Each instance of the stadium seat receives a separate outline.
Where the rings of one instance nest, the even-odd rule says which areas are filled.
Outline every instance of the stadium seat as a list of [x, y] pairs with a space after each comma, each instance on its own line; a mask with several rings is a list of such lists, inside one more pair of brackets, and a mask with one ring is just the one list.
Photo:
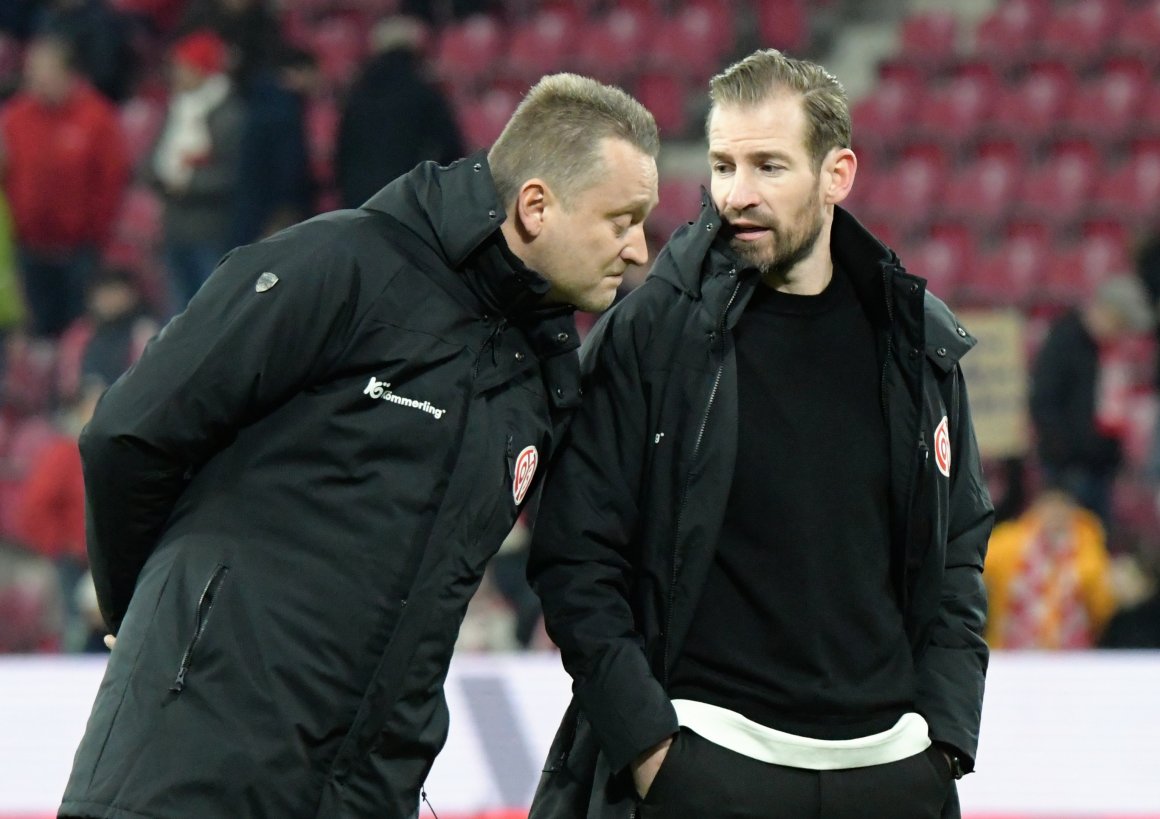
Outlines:
[[143, 96], [136, 96], [121, 104], [118, 110], [125, 148], [131, 163], [137, 168], [145, 161], [154, 144], [165, 118], [166, 112], [164, 103]]
[[436, 47], [436, 63], [439, 76], [450, 85], [477, 87], [485, 82], [495, 70], [502, 55], [504, 43], [504, 30], [493, 16], [477, 13], [460, 22], [447, 26], [439, 36]]
[[645, 62], [659, 70], [681, 73], [688, 80], [700, 84], [721, 68], [727, 54], [733, 48], [734, 36], [733, 16], [714, 14], [709, 6], [697, 3], [682, 7], [674, 14], [659, 21], [656, 36], [651, 39], [650, 51]]
[[1099, 183], [1095, 197], [1095, 209], [1098, 213], [1144, 229], [1152, 229], [1160, 219], [1160, 146], [1155, 143], [1145, 143], [1130, 154], [1128, 158]]
[[1041, 36], [1036, 41], [1042, 54], [1064, 60], [1077, 67], [1089, 66], [1105, 55], [1122, 18], [1122, 7], [1117, 0], [1074, 0], [1069, 4], [1059, 7], [1045, 25]]
[[1100, 154], [1090, 142], [1066, 142], [1055, 146], [1041, 164], [1026, 173], [1016, 211], [1020, 214], [1057, 225], [1062, 225], [1080, 218], [1087, 206], [1099, 172]]
[[1098, 75], [1080, 87], [1072, 97], [1065, 114], [1065, 130], [1069, 133], [1105, 141], [1112, 145], [1132, 130], [1141, 110], [1150, 79], [1148, 67], [1138, 60], [1119, 59], [1102, 67]]
[[1050, 254], [1050, 246], [1046, 231], [1040, 233], [1028, 232], [1009, 237], [991, 252], [984, 254], [973, 274], [964, 278], [957, 292], [959, 301], [970, 306], [987, 307], [1020, 307], [1028, 304], [1036, 287], [1042, 280], [1042, 272]]
[[809, 41], [809, 20], [805, 0], [754, 0], [754, 8], [757, 18], [757, 30], [760, 42], [763, 47], [772, 47], [793, 53], [801, 51]]
[[316, 23], [311, 30], [309, 46], [317, 59], [320, 72], [331, 88], [343, 88], [352, 80], [366, 53], [366, 31], [354, 17], [341, 15], [328, 17]]
[[664, 71], [651, 71], [641, 75], [636, 85], [636, 97], [654, 116], [662, 138], [680, 137], [685, 135], [689, 127], [689, 119], [686, 107], [688, 89], [679, 75]]
[[1068, 306], [1078, 305], [1090, 297], [1098, 286], [1112, 276], [1132, 272], [1131, 259], [1125, 244], [1108, 235], [1095, 235], [1067, 245], [1054, 254], [1050, 264], [1046, 266], [1043, 282], [1038, 289], [1038, 301]]
[[469, 151], [490, 147], [499, 136], [519, 102], [519, 96], [504, 86], [496, 86], [487, 90], [479, 99], [466, 101], [459, 109], [459, 123]]
[[701, 188], [708, 185], [708, 179], [685, 177], [669, 177], [661, 179], [659, 186], [659, 199], [658, 204], [646, 221], [647, 232], [660, 244], [668, 240], [673, 231], [685, 224], [698, 218], [701, 204]]
[[947, 65], [955, 58], [957, 47], [957, 36], [956, 19], [953, 12], [948, 9], [940, 9], [914, 13], [903, 20], [900, 31], [900, 49], [898, 58], [918, 63], [930, 70]]
[[505, 71], [508, 76], [530, 84], [544, 75], [573, 67], [578, 25], [571, 14], [557, 7], [551, 7], [539, 10], [529, 21], [515, 25], [509, 40]]
[[1066, 65], [1056, 62], [1044, 62], [1031, 65], [1023, 78], [1014, 86], [1001, 93], [992, 111], [988, 130], [993, 134], [1005, 136], [1029, 143], [1035, 143], [1047, 139], [1055, 133], [1063, 113], [1074, 91], [1076, 82], [1074, 73]]
[[1155, 66], [1160, 65], [1160, 0], [1152, 0], [1132, 10], [1124, 16], [1114, 40], [1113, 48], [1115, 53], [1135, 56], [1149, 61]]
[[1052, 0], [1007, 0], [998, 4], [996, 10], [983, 19], [976, 30], [975, 54], [1000, 67], [1005, 68], [1026, 57], [1029, 49], [1051, 13]]
[[936, 201], [941, 195], [946, 173], [942, 163], [925, 154], [917, 153], [900, 160], [894, 167], [877, 174], [877, 180], [866, 202], [866, 210], [872, 216], [899, 224], [907, 224], [908, 229], [917, 232], [933, 218]]
[[958, 75], [943, 85], [933, 88], [920, 106], [918, 112], [918, 126], [921, 133], [951, 146], [959, 147], [974, 140], [988, 115], [997, 95], [997, 81], [993, 75], [972, 72]]
[[865, 149], [872, 152], [878, 152], [894, 144], [913, 128], [913, 119], [921, 92], [921, 83], [917, 84], [908, 77], [897, 75], [882, 78], [868, 95], [856, 103], [852, 109], [853, 139], [856, 150]]
[[639, 8], [625, 8], [617, 7], [607, 14], [590, 21], [581, 28], [577, 56], [580, 72], [606, 82], [622, 83], [633, 77], [641, 65], [648, 50], [648, 44], [659, 23], [659, 18], [642, 13]]
[[945, 232], [939, 235], [933, 235], [900, 256], [908, 272], [926, 279], [928, 290], [945, 301], [954, 302], [957, 298], [958, 290], [963, 280], [969, 276], [975, 265], [976, 250], [971, 235], [965, 230], [958, 233]]
[[992, 231], [1002, 224], [1010, 212], [1015, 195], [1019, 190], [1022, 177], [1022, 164], [1018, 158], [998, 152], [984, 155], [973, 162], [958, 169], [948, 182], [940, 213], [945, 217], [959, 219], [984, 232]]

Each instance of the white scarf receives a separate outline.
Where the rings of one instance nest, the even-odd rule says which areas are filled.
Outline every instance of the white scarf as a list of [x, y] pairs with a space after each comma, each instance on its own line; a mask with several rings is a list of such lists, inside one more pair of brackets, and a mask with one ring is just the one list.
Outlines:
[[166, 126], [153, 159], [154, 170], [160, 180], [168, 186], [182, 188], [188, 185], [196, 165], [209, 158], [212, 147], [208, 123], [208, 115], [223, 102], [230, 92], [231, 85], [227, 75], [211, 75], [196, 89], [176, 94], [171, 99]]

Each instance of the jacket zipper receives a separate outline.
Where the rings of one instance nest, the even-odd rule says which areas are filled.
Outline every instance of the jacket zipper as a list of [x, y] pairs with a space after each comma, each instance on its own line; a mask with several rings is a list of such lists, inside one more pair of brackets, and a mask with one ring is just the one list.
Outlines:
[[739, 278], [719, 319], [718, 332], [722, 347], [722, 357], [717, 369], [713, 385], [695, 442], [689, 474], [686, 479], [678, 509], [672, 556], [672, 576], [669, 591], [664, 634], [665, 638], [663, 661], [663, 685], [667, 691], [669, 679], [672, 620], [678, 574], [677, 561], [680, 543], [681, 524], [693, 473], [711, 412], [718, 393], [724, 366], [724, 345], [725, 329], [728, 313], [739, 292], [741, 283]]
[[175, 693], [180, 693], [184, 688], [186, 675], [190, 667], [195, 649], [204, 631], [213, 607], [219, 589], [229, 568], [223, 564], [218, 564], [203, 590], [197, 606], [195, 631], [185, 651], [176, 677], [169, 690]]

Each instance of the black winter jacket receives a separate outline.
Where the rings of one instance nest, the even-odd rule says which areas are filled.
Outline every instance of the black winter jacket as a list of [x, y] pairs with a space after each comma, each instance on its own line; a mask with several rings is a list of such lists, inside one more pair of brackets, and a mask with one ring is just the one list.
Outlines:
[[[534, 539], [528, 574], [542, 600], [548, 629], [574, 682], [574, 699], [550, 752], [532, 812], [533, 819], [630, 817], [636, 800], [626, 765], [678, 727], [666, 690], [668, 673], [688, 631], [713, 556], [734, 471], [738, 401], [732, 330], [759, 280], [753, 271], [739, 272], [710, 249], [721, 219], [706, 198], [699, 221], [676, 232], [644, 284], [600, 320], [585, 344], [582, 367], [585, 397], [553, 465]], [[962, 751], [967, 769], [974, 763], [988, 651], [982, 640], [986, 594], [980, 576], [993, 513], [981, 472], [959, 360], [975, 343], [941, 301], [925, 292], [925, 281], [903, 271], [896, 256], [841, 209], [836, 209], [831, 241], [835, 261], [849, 275], [879, 338], [882, 404], [890, 434], [894, 576], [918, 678], [918, 710], [930, 725], [931, 737]], [[936, 430], [945, 418], [949, 424], [949, 449], [935, 453]], [[946, 815], [957, 815], [957, 798], [951, 797]], [[949, 458], [949, 479], [937, 467]]]
[[318, 217], [229, 255], [185, 311], [165, 328], [133, 369], [107, 392], [81, 442], [90, 510], [90, 554], [101, 608], [118, 637], [64, 796], [62, 814], [123, 819], [293, 817], [404, 819], [417, 811], [419, 787], [445, 738], [448, 721], [442, 686], [460, 621], [488, 561], [535, 492], [534, 460], [548, 457], [555, 428], [578, 402], [577, 340], [570, 310], [537, 308], [548, 285], [497, 244], [503, 213], [483, 155], [444, 168], [426, 164], [388, 186], [362, 208]]

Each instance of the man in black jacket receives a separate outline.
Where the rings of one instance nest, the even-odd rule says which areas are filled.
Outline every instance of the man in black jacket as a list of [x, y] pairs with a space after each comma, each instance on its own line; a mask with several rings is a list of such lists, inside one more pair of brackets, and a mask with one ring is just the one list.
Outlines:
[[585, 400], [553, 465], [534, 539], [528, 572], [574, 684], [575, 698], [550, 753], [531, 817], [701, 817], [910, 819], [958, 815], [953, 778], [973, 768], [985, 672], [983, 558], [993, 512], [982, 477], [959, 360], [975, 341], [890, 251], [838, 205], [849, 193], [856, 171], [845, 91], [824, 68], [771, 51], [756, 52], [714, 79], [708, 131], [713, 188], [696, 223], [675, 233], [645, 283], [597, 323], [583, 359]]
[[421, 784], [446, 737], [447, 713], [442, 687], [460, 621], [488, 561], [532, 497], [559, 424], [580, 401], [573, 307], [598, 311], [609, 307], [626, 266], [647, 261], [642, 221], [656, 202], [657, 131], [651, 115], [624, 92], [572, 75], [554, 75], [532, 88], [492, 150], [443, 167], [425, 163], [385, 188], [359, 209], [323, 215], [231, 253], [189, 305], [148, 347], [139, 363], [107, 392], [80, 442], [90, 511], [89, 550], [100, 607], [117, 640], [63, 799], [61, 815], [128, 819], [292, 817], [401, 819], [416, 816]]

